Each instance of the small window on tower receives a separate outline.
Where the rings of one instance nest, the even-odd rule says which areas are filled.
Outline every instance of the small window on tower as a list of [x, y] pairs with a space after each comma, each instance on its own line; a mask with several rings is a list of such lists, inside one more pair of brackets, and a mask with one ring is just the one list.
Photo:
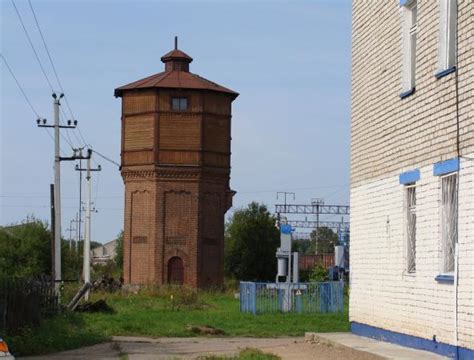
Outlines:
[[187, 98], [183, 97], [173, 97], [172, 100], [172, 110], [179, 111], [186, 111], [187, 109], [188, 103]]

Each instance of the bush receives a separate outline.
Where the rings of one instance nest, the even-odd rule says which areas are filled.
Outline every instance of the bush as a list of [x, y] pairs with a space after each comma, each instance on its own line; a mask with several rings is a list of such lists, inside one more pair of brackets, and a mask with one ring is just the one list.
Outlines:
[[0, 229], [0, 274], [12, 277], [32, 278], [41, 275], [47, 275], [51, 274], [51, 234], [48, 229], [47, 224], [33, 218], [29, 218], [20, 224], [11, 225]]
[[[46, 276], [51, 276], [51, 232], [47, 223], [39, 220], [33, 217], [29, 217], [19, 224], [14, 224], [0, 228], [0, 277], [4, 276], [26, 278], [34, 278]], [[80, 278], [82, 266], [82, 252], [80, 248], [78, 253], [73, 246], [72, 249], [68, 241], [62, 239], [61, 246], [62, 274], [62, 278], [67, 280]]]
[[328, 271], [320, 264], [316, 265], [315, 265], [311, 272], [309, 276], [309, 280], [312, 282], [323, 282], [328, 280]]

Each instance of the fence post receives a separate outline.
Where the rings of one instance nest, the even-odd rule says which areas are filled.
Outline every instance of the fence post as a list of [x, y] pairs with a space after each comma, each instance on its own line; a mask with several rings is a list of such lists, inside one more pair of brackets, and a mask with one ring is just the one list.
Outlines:
[[253, 282], [249, 284], [250, 286], [249, 285], [250, 304], [250, 310], [255, 316], [257, 312], [257, 301], [256, 296], [257, 298], [256, 284], [257, 283]]
[[329, 309], [329, 298], [330, 288], [328, 283], [319, 283], [320, 297], [320, 309], [321, 313], [327, 313]]
[[302, 300], [303, 294], [301, 289], [300, 288], [299, 283], [296, 288], [296, 293], [294, 297], [295, 299], [295, 306], [296, 310], [298, 313], [302, 313], [303, 311]]
[[344, 310], [344, 285], [345, 287], [344, 281], [340, 281], [339, 284], [339, 289], [338, 293], [339, 297], [339, 311], [343, 312]]

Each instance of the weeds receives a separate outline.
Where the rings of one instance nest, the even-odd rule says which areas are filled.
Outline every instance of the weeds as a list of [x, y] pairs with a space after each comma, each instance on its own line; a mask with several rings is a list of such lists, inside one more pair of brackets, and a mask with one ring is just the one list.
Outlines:
[[198, 357], [197, 360], [278, 360], [282, 359], [278, 356], [273, 354], [265, 353], [257, 349], [247, 348], [240, 351], [238, 355], [234, 356], [224, 356], [210, 355]]

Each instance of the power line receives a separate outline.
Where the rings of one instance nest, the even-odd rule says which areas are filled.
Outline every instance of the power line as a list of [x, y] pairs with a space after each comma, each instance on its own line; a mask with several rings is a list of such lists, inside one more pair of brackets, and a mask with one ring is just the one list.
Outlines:
[[[2, 204], [1, 206], [0, 204], [0, 208], [50, 208], [50, 205], [11, 205], [7, 204], [7, 205]], [[119, 208], [117, 208], [101, 207], [100, 209], [103, 210], [122, 211], [125, 209], [123, 207]], [[68, 209], [75, 209], [78, 207], [74, 206], [65, 206], [61, 208]]]
[[37, 117], [37, 118], [41, 118], [40, 117], [38, 113], [32, 104], [18, 80], [8, 63], [6, 59], [3, 54], [0, 54], [0, 56], [3, 60], [5, 64], [11, 75], [15, 81], [24, 98], [33, 112]]
[[[77, 127], [77, 130], [81, 139], [82, 139], [83, 145], [87, 145], [87, 143], [83, 136], [81, 131], [79, 127]], [[67, 98], [65, 98], [66, 102], [66, 103], [68, 106], [69, 107], [68, 103]], [[74, 119], [74, 116], [72, 114], [71, 112], [71, 114]]]
[[93, 149], [92, 151], [104, 159], [104, 160], [108, 161], [113, 164], [120, 168], [121, 167], [120, 164], [119, 164], [113, 160], [104, 155]]
[[[46, 52], [52, 68], [60, 89], [63, 94], [65, 94], [65, 92], [59, 77], [54, 63], [48, 47], [40, 25], [38, 20], [34, 9], [32, 5], [31, 0], [28, 0], [29, 6], [33, 15], [36, 25], [44, 46]], [[71, 120], [75, 120], [75, 117], [72, 111], [70, 106], [66, 94], [64, 98], [69, 111], [72, 118]]]
[[[50, 197], [51, 196], [41, 195], [0, 195], [0, 198], [5, 198], [22, 199], [26, 199], [45, 198], [49, 199]], [[96, 197], [99, 199], [121, 199], [125, 196], [121, 195], [116, 195], [118, 196], [104, 196]], [[66, 199], [77, 199], [80, 197], [76, 196], [64, 196], [61, 198]]]
[[46, 80], [49, 86], [51, 91], [54, 92], [53, 86], [52, 85], [46, 73], [38, 54], [34, 46], [30, 36], [26, 28], [21, 16], [15, 3], [14, 0], [10, 0], [14, 8], [20, 22], [27, 38], [30, 45], [35, 55], [37, 61]]
[[[42, 40], [43, 45], [47, 55], [59, 87], [63, 95], [65, 92], [61, 82], [53, 60], [43, 33], [34, 9], [32, 5], [31, 0], [28, 0], [29, 6], [33, 15], [38, 31]], [[72, 118], [71, 120], [76, 120], [73, 114], [66, 95], [64, 97], [65, 101]], [[70, 137], [69, 132], [66, 132], [66, 137], [67, 135], [68, 140], [66, 140], [71, 147], [74, 148], [72, 141]], [[61, 107], [60, 109], [66, 119], [67, 117]], [[80, 139], [75, 135], [79, 143], [81, 143]]]
[[[81, 132], [80, 134], [79, 124], [78, 124], [75, 129], [76, 130], [79, 132], [80, 136], [81, 137], [78, 137], [76, 131], [73, 131], [74, 138], [76, 139], [77, 143], [81, 144], [81, 146], [82, 148], [87, 147], [87, 144], [82, 136]], [[62, 112], [63, 117], [67, 119], [68, 116], [66, 115], [65, 111], [61, 108], [60, 107], [61, 114]], [[66, 135], [67, 135], [70, 140], [69, 131], [66, 131]], [[64, 99], [66, 99], [66, 95], [65, 94]], [[73, 119], [75, 119], [74, 116]]]
[[[66, 127], [66, 137], [64, 136], [62, 132], [60, 132], [60, 137], [70, 146], [73, 151], [75, 150], [75, 146], [73, 144], [71, 139], [69, 135], [68, 129]], [[61, 117], [60, 120], [60, 124], [65, 125], [65, 124], [64, 120], [61, 120]]]
[[[12, 77], [15, 81], [25, 100], [31, 109], [32, 111], [37, 117], [39, 119], [41, 118], [39, 114], [34, 107], [31, 102], [23, 88], [17, 78], [12, 69], [9, 65], [7, 60], [6, 59], [3, 54], [0, 54], [1, 59], [2, 58], [5, 65], [9, 71]], [[44, 129], [46, 133], [53, 142], [54, 142], [54, 140], [50, 132], [46, 129]], [[65, 153], [61, 150], [62, 156]]]
[[100, 171], [97, 175], [96, 185], [94, 201], [94, 206], [97, 207], [97, 201], [99, 189], [100, 177], [101, 172]]
[[30, 0], [28, 0], [29, 5], [34, 17], [35, 22], [40, 35], [45, 49], [50, 62], [57, 81], [59, 86], [62, 93], [64, 93], [64, 91], [58, 75], [53, 61], [51, 56], [40, 26], [36, 16], [36, 14], [34, 10]]
[[[296, 191], [313, 190], [317, 189], [332, 188], [337, 188], [346, 187], [349, 185], [347, 184], [342, 184], [342, 185], [322, 186], [313, 187], [301, 188], [291, 188], [286, 190]], [[280, 192], [280, 190], [260, 190], [258, 191], [249, 191], [239, 192], [236, 194], [246, 194], [265, 193], [271, 193]]]

